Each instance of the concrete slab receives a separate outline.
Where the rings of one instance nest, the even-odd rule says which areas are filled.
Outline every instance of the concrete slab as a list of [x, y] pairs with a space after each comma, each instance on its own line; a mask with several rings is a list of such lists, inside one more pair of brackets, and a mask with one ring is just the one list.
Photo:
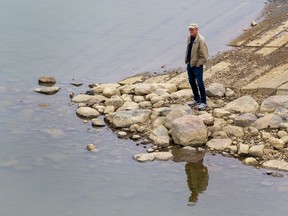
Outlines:
[[229, 71], [229, 67], [231, 66], [231, 63], [226, 61], [222, 61], [212, 67], [206, 71], [204, 71], [204, 80], [209, 78], [213, 75], [219, 71]]
[[286, 31], [282, 31], [284, 32], [280, 33], [281, 35], [268, 44], [264, 46], [267, 47], [279, 47], [285, 45], [287, 42], [288, 44], [288, 32]]
[[277, 91], [278, 87], [279, 87], [285, 83], [288, 82], [288, 64], [285, 64], [275, 68], [263, 76], [249, 84], [242, 88], [241, 89], [242, 91], [247, 92], [259, 92], [272, 93]]
[[265, 56], [269, 55], [270, 54], [279, 48], [277, 47], [265, 47], [267, 46], [264, 47], [256, 52], [255, 54], [259, 54]]
[[288, 83], [284, 83], [286, 84], [281, 85], [277, 90], [276, 94], [279, 95], [287, 95], [288, 93]]
[[270, 30], [261, 35], [259, 38], [252, 41], [245, 46], [261, 46], [265, 44], [268, 41], [277, 35], [282, 32], [286, 29], [287, 29], [288, 25], [288, 21], [286, 21], [275, 29]]
[[256, 31], [251, 35], [250, 36], [245, 38], [246, 39], [242, 39], [238, 41], [236, 40], [229, 43], [229, 46], [232, 46], [239, 47], [246, 43], [247, 41], [259, 34], [263, 31], [263, 29], [259, 29], [261, 30]]

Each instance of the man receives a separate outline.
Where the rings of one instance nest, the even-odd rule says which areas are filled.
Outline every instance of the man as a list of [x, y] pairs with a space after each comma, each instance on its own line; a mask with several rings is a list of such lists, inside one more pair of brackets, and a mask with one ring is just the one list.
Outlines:
[[[206, 92], [203, 80], [203, 65], [207, 62], [208, 58], [208, 50], [207, 45], [204, 38], [198, 31], [198, 25], [192, 22], [188, 27], [190, 34], [187, 40], [187, 46], [185, 58], [185, 64], [187, 64], [188, 79], [192, 89], [194, 97], [194, 99], [190, 105], [192, 108], [199, 104], [198, 110], [205, 110], [207, 106], [206, 99]], [[200, 96], [199, 94], [200, 91]]]

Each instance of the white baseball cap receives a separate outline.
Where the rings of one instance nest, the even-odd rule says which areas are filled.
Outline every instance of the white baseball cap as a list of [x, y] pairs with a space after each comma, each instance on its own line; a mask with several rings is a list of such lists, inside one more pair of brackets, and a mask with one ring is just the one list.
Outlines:
[[192, 29], [197, 28], [198, 30], [198, 25], [195, 23], [191, 23], [188, 27], [188, 29]]

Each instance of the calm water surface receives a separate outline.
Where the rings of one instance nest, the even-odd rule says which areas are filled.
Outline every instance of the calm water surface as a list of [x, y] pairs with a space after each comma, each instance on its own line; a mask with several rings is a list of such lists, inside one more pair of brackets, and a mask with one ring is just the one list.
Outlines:
[[[264, 1], [226, 0], [184, 1], [164, 0], [155, 1], [77, 0], [0, 0], [0, 98], [0, 216], [46, 216], [81, 215], [85, 216], [140, 215], [230, 215], [287, 215], [288, 190], [287, 175], [282, 178], [275, 178], [265, 175], [265, 170], [244, 166], [237, 160], [220, 156], [206, 155], [201, 163], [170, 162], [137, 163], [130, 158], [136, 153], [145, 152], [145, 148], [130, 140], [121, 140], [108, 128], [93, 129], [90, 123], [85, 123], [75, 115], [76, 106], [70, 104], [69, 92], [85, 92], [89, 82], [115, 82], [127, 76], [140, 72], [158, 70], [163, 64], [168, 68], [183, 67], [183, 58], [187, 33], [187, 27], [190, 22], [197, 22], [208, 43], [211, 56], [227, 48], [226, 44], [248, 26], [251, 20], [255, 19], [264, 5]], [[63, 87], [58, 94], [51, 96], [44, 96], [32, 92], [37, 86], [37, 77], [41, 75], [51, 75], [57, 77], [57, 86]], [[99, 152], [88, 152], [84, 149], [89, 142], [95, 144]], [[77, 88], [69, 84], [73, 80], [84, 82], [85, 86]]]

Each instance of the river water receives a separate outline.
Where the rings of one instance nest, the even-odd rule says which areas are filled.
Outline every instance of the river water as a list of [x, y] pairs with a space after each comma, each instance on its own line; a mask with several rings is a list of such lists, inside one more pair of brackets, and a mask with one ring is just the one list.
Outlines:
[[[274, 178], [265, 174], [267, 170], [244, 166], [239, 160], [206, 154], [203, 160], [197, 163], [169, 161], [163, 162], [139, 163], [131, 159], [134, 153], [145, 152], [145, 146], [137, 146], [133, 140], [120, 139], [107, 127], [98, 129], [92, 128], [90, 123], [85, 123], [75, 115], [76, 107], [70, 103], [69, 93], [73, 92], [78, 93], [86, 91], [88, 83], [115, 82], [127, 76], [146, 71], [158, 71], [163, 64], [168, 68], [183, 67], [183, 58], [188, 25], [192, 22], [197, 22], [208, 43], [211, 56], [229, 48], [225, 45], [243, 31], [257, 16], [263, 8], [265, 0], [207, 0], [203, 1], [173, 0], [144, 1], [128, 0], [119, 1], [113, 0], [102, 1], [98, 0], [0, 0], [0, 96], [0, 216], [46, 216], [81, 215], [85, 216], [142, 215], [213, 215], [217, 216], [244, 215], [287, 215], [288, 191], [287, 175], [281, 178]], [[38, 87], [37, 78], [42, 75], [55, 76], [61, 89], [56, 95], [46, 96], [34, 93], [33, 89]], [[98, 152], [87, 152], [85, 148], [88, 143], [96, 144]], [[85, 83], [82, 87], [74, 87], [69, 83], [73, 80]]]

